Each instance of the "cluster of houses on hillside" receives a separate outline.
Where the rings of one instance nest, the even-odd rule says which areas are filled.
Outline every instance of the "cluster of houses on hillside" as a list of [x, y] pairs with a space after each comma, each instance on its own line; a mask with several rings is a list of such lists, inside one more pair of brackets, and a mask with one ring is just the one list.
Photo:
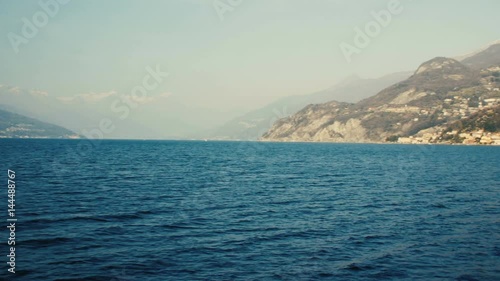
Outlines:
[[489, 108], [496, 106], [500, 104], [500, 98], [490, 98], [477, 101], [477, 104], [471, 105], [470, 98], [466, 98], [459, 96], [454, 96], [453, 99], [449, 98], [444, 100], [446, 106], [442, 108], [442, 113], [443, 117], [458, 117], [464, 119], [477, 112], [484, 109]]
[[479, 131], [474, 131], [470, 133], [463, 133], [459, 134], [459, 137], [464, 139], [463, 144], [478, 144], [492, 145], [490, 144], [496, 145], [500, 145], [500, 133], [492, 133], [486, 132], [483, 130], [477, 130]]
[[41, 128], [37, 128], [30, 124], [20, 123], [0, 130], [0, 138], [58, 138], [64, 138], [77, 139], [81, 137], [76, 134], [66, 135], [62, 135], [57, 137], [47, 133], [45, 129]]
[[[481, 144], [488, 145], [500, 145], [500, 133], [485, 132], [484, 130], [478, 130], [470, 132], [462, 132], [454, 131], [443, 133], [445, 127], [440, 130], [436, 130], [423, 133], [408, 137], [399, 137], [398, 143], [409, 144], [445, 143]], [[471, 102], [470, 98], [466, 98], [461, 96], [453, 96], [455, 97], [444, 99], [444, 106], [437, 108], [433, 108], [428, 110], [420, 109], [420, 115], [427, 115], [434, 110], [441, 113], [438, 119], [446, 119], [450, 118], [455, 119], [465, 119], [469, 117], [473, 114], [486, 109], [500, 106], [500, 98], [493, 98], [479, 99], [475, 102]], [[413, 120], [418, 122], [418, 119]]]
[[[460, 133], [457, 131], [451, 131], [444, 134], [450, 137], [447, 139], [451, 139], [457, 135], [462, 144], [475, 145], [500, 145], [500, 132], [493, 133], [482, 130], [476, 130], [476, 131]], [[452, 143], [452, 141], [447, 140], [443, 139], [443, 134], [439, 133], [426, 133], [421, 136], [400, 137], [398, 140], [398, 143], [405, 144], [420, 144], [443, 143]]]
[[496, 91], [496, 92], [500, 91], [498, 87], [498, 79], [500, 72], [500, 66], [495, 66], [488, 68], [481, 71], [482, 76], [484, 77], [480, 80], [485, 88], [490, 91]]
[[[458, 118], [463, 119], [467, 118], [473, 114], [485, 109], [500, 105], [500, 97], [494, 98], [479, 99], [475, 102], [472, 102], [470, 98], [459, 96], [456, 96], [445, 99], [443, 105], [435, 106], [424, 108], [416, 106], [400, 105], [386, 105], [381, 107], [384, 112], [399, 113], [410, 113], [417, 114], [420, 116], [427, 116], [435, 113], [439, 114], [438, 120], [453, 118]], [[373, 108], [369, 108], [369, 110], [376, 110]]]

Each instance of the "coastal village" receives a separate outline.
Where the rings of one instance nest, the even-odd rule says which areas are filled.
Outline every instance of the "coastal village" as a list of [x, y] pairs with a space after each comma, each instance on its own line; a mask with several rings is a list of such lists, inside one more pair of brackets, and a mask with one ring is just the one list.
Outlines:
[[[476, 131], [458, 134], [461, 139], [463, 139], [462, 144], [471, 145], [500, 145], [500, 133], [496, 133], [486, 132], [483, 130]], [[401, 137], [398, 139], [398, 143], [405, 144], [434, 144], [438, 143], [447, 144], [445, 143], [451, 144], [451, 141], [442, 141], [442, 135], [438, 133], [432, 134], [428, 133], [423, 135], [422, 137]], [[444, 133], [450, 136], [455, 136], [459, 132], [455, 131]]]
[[[455, 143], [471, 145], [500, 145], [500, 132], [489, 132], [483, 129], [467, 131], [452, 130], [447, 132], [445, 127], [437, 127], [437, 129], [425, 130], [421, 131], [417, 135], [408, 137], [399, 137], [397, 142], [403, 144], [423, 144], [442, 143], [447, 144]], [[417, 107], [419, 111], [419, 115], [428, 115], [432, 112], [438, 112], [439, 115], [438, 120], [445, 118], [467, 119], [472, 115], [481, 111], [498, 108], [500, 105], [500, 98], [489, 98], [477, 101], [473, 101], [469, 98], [458, 96], [444, 100], [444, 106], [440, 106], [435, 108], [425, 109], [421, 109]], [[493, 88], [492, 91], [499, 92], [499, 88]], [[414, 121], [418, 121], [417, 117]]]
[[[437, 120], [456, 120], [454, 121], [466, 120], [481, 112], [496, 111], [500, 108], [500, 90], [499, 86], [500, 66], [494, 66], [481, 70], [482, 77], [479, 81], [481, 86], [458, 91], [446, 98], [442, 104], [430, 108], [412, 107], [404, 106], [405, 112], [412, 112], [422, 116], [428, 116], [432, 114], [437, 114]], [[455, 128], [443, 127], [436, 127], [421, 131], [414, 136], [404, 137], [399, 137], [396, 142], [404, 144], [429, 144], [433, 143], [454, 144], [479, 145], [500, 145], [500, 132], [493, 130], [488, 131], [483, 128], [479, 129], [466, 129], [460, 130]], [[452, 79], [461, 79], [461, 77], [448, 77]], [[412, 121], [418, 122], [418, 117]], [[486, 91], [486, 95], [481, 95]], [[431, 96], [436, 93], [430, 93]]]

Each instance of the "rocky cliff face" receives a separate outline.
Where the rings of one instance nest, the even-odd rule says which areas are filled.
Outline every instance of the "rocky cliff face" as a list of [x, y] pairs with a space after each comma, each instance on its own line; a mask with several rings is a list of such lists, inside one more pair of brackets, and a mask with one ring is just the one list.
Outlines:
[[[271, 129], [262, 136], [261, 140], [268, 141], [300, 141], [323, 142], [381, 142], [398, 140], [399, 138], [418, 137], [423, 138], [429, 141], [439, 142], [444, 131], [453, 123], [489, 108], [500, 106], [500, 64], [495, 65], [482, 69], [467, 66], [453, 59], [439, 57], [424, 63], [415, 71], [414, 75], [402, 82], [393, 85], [374, 96], [354, 104], [334, 102], [308, 106], [290, 117], [282, 119], [276, 122]], [[470, 62], [477, 61], [483, 66], [485, 53], [478, 53], [479, 59], [469, 58]]]
[[308, 106], [296, 114], [288, 118], [282, 119], [276, 122], [269, 132], [264, 135], [263, 139], [278, 139], [284, 141], [308, 141], [331, 142], [342, 142], [351, 140], [360, 141], [367, 141], [366, 137], [367, 133], [365, 129], [361, 124], [361, 120], [354, 118], [343, 120], [343, 117], [351, 115], [351, 104], [334, 102], [330, 102], [324, 104]]
[[400, 81], [407, 79], [412, 74], [409, 72], [401, 72], [388, 75], [375, 79], [364, 79], [357, 77], [351, 77], [328, 89], [311, 94], [287, 97], [278, 100], [262, 108], [255, 110], [232, 120], [202, 138], [217, 139], [256, 140], [265, 132], [270, 129], [273, 123], [278, 119], [296, 113], [307, 105], [313, 103], [323, 103], [333, 100], [337, 100], [345, 102], [355, 102], [368, 97], [377, 93], [388, 86]]

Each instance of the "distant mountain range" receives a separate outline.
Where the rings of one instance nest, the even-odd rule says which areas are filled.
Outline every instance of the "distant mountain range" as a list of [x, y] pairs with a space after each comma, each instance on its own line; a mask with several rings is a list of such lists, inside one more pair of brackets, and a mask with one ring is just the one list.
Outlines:
[[[236, 116], [236, 112], [226, 113], [200, 108], [195, 109], [184, 105], [176, 95], [171, 96], [167, 93], [157, 93], [141, 101], [136, 108], [129, 108], [131, 118], [120, 119], [120, 115], [111, 106], [117, 101], [123, 110], [122, 94], [113, 91], [102, 93], [86, 93], [68, 97], [54, 96], [41, 91], [24, 89], [13, 86], [0, 85], [0, 108], [46, 124], [56, 124], [83, 135], [88, 131], [98, 126], [102, 119], [111, 119], [117, 128], [103, 137], [108, 138], [180, 139], [258, 140], [261, 136], [265, 140], [352, 141], [379, 141], [388, 135], [394, 140], [394, 136], [411, 136], [418, 128], [427, 126], [423, 114], [404, 114], [398, 117], [392, 111], [400, 111], [402, 106], [415, 110], [414, 105], [427, 112], [434, 112], [447, 99], [453, 94], [464, 95], [465, 99], [488, 99], [495, 96], [496, 81], [494, 68], [500, 60], [500, 44], [496, 42], [478, 51], [455, 59], [437, 58], [424, 64], [415, 72], [401, 72], [388, 75], [375, 79], [365, 79], [353, 76], [328, 89], [310, 94], [285, 97], [259, 109], [251, 111], [239, 117], [226, 121], [232, 116]], [[386, 120], [387, 115], [395, 120], [401, 118], [399, 123], [412, 128], [411, 130], [380, 127], [373, 123]], [[453, 120], [445, 107], [440, 120], [441, 127]], [[312, 128], [317, 125], [322, 129], [334, 124], [341, 126], [333, 131], [327, 129], [329, 136]], [[410, 126], [406, 118], [419, 119], [419, 125]], [[475, 91], [478, 86], [476, 96], [471, 98], [468, 91]], [[75, 134], [61, 133], [50, 135], [57, 137]], [[462, 109], [472, 114], [475, 109]], [[308, 112], [312, 115], [306, 118], [303, 112]], [[300, 124], [294, 123], [297, 118], [301, 119]], [[342, 128], [350, 125], [354, 130]], [[361, 127], [357, 126], [357, 122], [362, 122]], [[492, 91], [483, 91], [489, 87]], [[9, 136], [14, 134], [9, 129]], [[368, 109], [373, 110], [370, 116]], [[32, 137], [37, 136], [33, 131]]]
[[[86, 132], [98, 127], [102, 119], [111, 119], [115, 127], [114, 131], [105, 134], [103, 138], [122, 139], [164, 139], [185, 138], [190, 133], [200, 130], [209, 124], [220, 124], [224, 119], [219, 116], [213, 116], [211, 111], [206, 112], [201, 109], [196, 109], [198, 115], [209, 116], [202, 121], [198, 121], [201, 125], [193, 126], [200, 118], [192, 114], [193, 109], [188, 108], [176, 100], [175, 96], [163, 96], [156, 93], [146, 100], [137, 103], [137, 107], [126, 107], [124, 103], [120, 101], [123, 95], [113, 91], [105, 93], [88, 93], [65, 97], [58, 96], [34, 90], [8, 85], [0, 85], [0, 105], [11, 112], [63, 127], [82, 135]], [[111, 105], [118, 101], [117, 107], [121, 110], [129, 110], [128, 117], [123, 120], [119, 118], [123, 111], [117, 112], [112, 110]], [[215, 121], [209, 119], [208, 117], [213, 117]]]
[[[262, 136], [262, 140], [271, 141], [308, 141], [331, 142], [376, 142], [397, 141], [407, 143], [474, 142], [482, 142], [481, 137], [489, 138], [489, 143], [495, 142], [496, 133], [500, 126], [497, 122], [497, 108], [500, 104], [500, 44], [495, 44], [482, 51], [467, 57], [461, 62], [454, 59], [439, 57], [423, 63], [412, 76], [381, 91], [376, 95], [355, 103], [332, 101], [326, 103], [308, 106], [291, 116], [278, 121]], [[483, 135], [469, 138], [473, 133]], [[463, 124], [474, 124], [474, 132], [470, 131], [473, 126]], [[476, 122], [478, 118], [484, 121]]]
[[14, 113], [1, 109], [0, 110], [0, 138], [79, 138], [79, 136], [73, 132], [62, 127], [44, 122], [38, 120]]
[[250, 112], [232, 120], [220, 127], [210, 132], [207, 137], [211, 139], [236, 140], [256, 140], [271, 127], [273, 123], [279, 119], [292, 115], [308, 104], [321, 103], [333, 100], [349, 102], [355, 102], [375, 94], [390, 85], [408, 78], [413, 73], [409, 72], [399, 72], [375, 79], [364, 79], [356, 76], [352, 76], [338, 84], [328, 89], [311, 94], [286, 97], [278, 100], [262, 108]]

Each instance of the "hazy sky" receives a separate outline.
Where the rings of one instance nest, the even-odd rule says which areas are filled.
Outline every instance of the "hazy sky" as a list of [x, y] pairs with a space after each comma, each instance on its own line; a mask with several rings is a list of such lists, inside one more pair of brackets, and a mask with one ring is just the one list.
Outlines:
[[[212, 0], [166, 0], [162, 1], [90, 0], [73, 0], [59, 7], [59, 11], [25, 44], [19, 45], [19, 53], [15, 54], [8, 37], [9, 32], [22, 35], [23, 17], [30, 19], [40, 8], [38, 1], [14, 1], [0, 0], [0, 84], [4, 84], [45, 91], [52, 96], [72, 96], [90, 93], [103, 93], [113, 91], [126, 94], [144, 78], [146, 67], [159, 65], [162, 70], [171, 73], [153, 94], [170, 93], [186, 105], [226, 111], [243, 111], [261, 106], [283, 96], [309, 93], [326, 88], [354, 72], [364, 77], [374, 77], [398, 71], [415, 69], [422, 62], [437, 56], [452, 56], [466, 53], [500, 38], [499, 25], [500, 0], [459, 1], [441, 0], [400, 1], [403, 9], [367, 46], [348, 63], [339, 48], [341, 42], [353, 43], [356, 27], [364, 28], [373, 18], [370, 12], [387, 9], [388, 0], [343, 1], [325, 0], [244, 0], [237, 4], [220, 18]], [[232, 0], [215, 0], [226, 4]]]

